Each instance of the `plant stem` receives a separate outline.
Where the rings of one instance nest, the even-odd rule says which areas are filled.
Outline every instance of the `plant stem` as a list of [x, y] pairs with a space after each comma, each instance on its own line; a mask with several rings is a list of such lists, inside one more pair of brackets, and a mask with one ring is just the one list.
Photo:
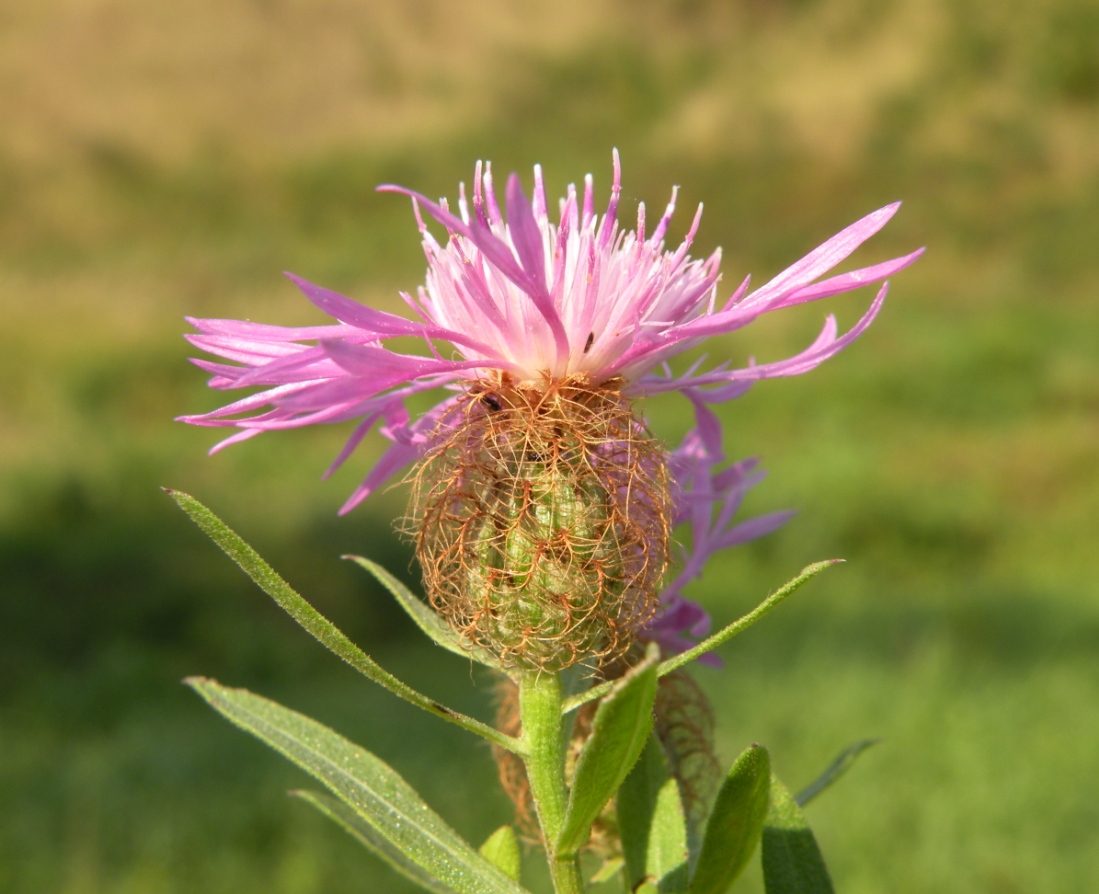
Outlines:
[[530, 671], [519, 679], [519, 698], [526, 769], [541, 828], [556, 894], [581, 894], [583, 886], [577, 855], [558, 859], [555, 846], [562, 827], [568, 800], [565, 773], [566, 742], [562, 709], [563, 697], [560, 676], [551, 673]]

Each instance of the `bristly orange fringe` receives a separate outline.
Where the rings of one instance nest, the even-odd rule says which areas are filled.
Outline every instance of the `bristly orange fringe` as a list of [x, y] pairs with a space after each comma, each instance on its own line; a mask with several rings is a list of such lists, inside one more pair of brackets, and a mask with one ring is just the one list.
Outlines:
[[594, 387], [583, 378], [544, 382], [535, 387], [503, 378], [474, 385], [440, 427], [435, 445], [413, 476], [414, 494], [406, 526], [413, 536], [428, 595], [434, 608], [470, 643], [493, 652], [505, 666], [555, 672], [580, 662], [594, 667], [623, 654], [657, 607], [657, 591], [668, 560], [671, 514], [667, 465], [663, 448], [649, 436], [613, 382]]
[[[519, 835], [532, 843], [542, 840], [527, 773], [522, 758], [514, 753], [493, 744], [492, 750], [502, 788], [515, 807], [515, 824]], [[506, 676], [500, 674], [496, 687], [496, 728], [509, 735], [517, 737], [521, 734], [521, 723], [518, 686]]]
[[721, 780], [721, 768], [715, 753], [713, 710], [707, 698], [693, 678], [681, 669], [660, 678], [654, 710], [655, 720], [654, 730], [661, 745], [671, 773], [678, 781], [688, 827], [697, 830], [703, 827]]

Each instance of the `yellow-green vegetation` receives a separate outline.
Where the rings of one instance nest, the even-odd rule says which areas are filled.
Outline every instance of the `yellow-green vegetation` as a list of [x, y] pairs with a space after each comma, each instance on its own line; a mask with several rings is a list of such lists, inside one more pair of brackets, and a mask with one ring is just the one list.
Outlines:
[[[0, 13], [0, 796], [0, 891], [19, 894], [405, 892], [407, 885], [307, 808], [282, 796], [303, 777], [207, 711], [177, 680], [196, 672], [252, 688], [312, 714], [394, 763], [446, 819], [477, 844], [508, 819], [488, 755], [476, 741], [368, 686], [313, 644], [209, 544], [157, 487], [177, 486], [207, 501], [384, 666], [463, 712], [487, 718], [491, 696], [480, 675], [424, 640], [382, 590], [337, 556], [354, 551], [414, 580], [409, 551], [391, 530], [406, 496], [398, 487], [341, 520], [334, 513], [367, 467], [375, 442], [327, 483], [318, 480], [348, 429], [267, 435], [208, 460], [214, 436], [170, 421], [216, 405], [180, 336], [184, 313], [297, 324], [320, 320], [279, 272], [285, 268], [389, 310], [424, 271], [408, 202], [372, 191], [382, 181], [451, 196], [481, 156], [505, 172], [544, 163], [552, 196], [590, 170], [606, 196], [612, 145], [623, 152], [625, 201], [662, 207], [671, 183], [682, 183], [681, 207], [707, 203], [697, 252], [724, 245], [727, 290], [750, 270], [760, 282], [859, 215], [899, 197], [906, 207], [860, 257], [869, 262], [928, 243], [929, 254], [899, 278], [880, 318], [854, 347], [805, 378], [762, 383], [727, 410], [730, 456], [761, 454], [772, 476], [752, 494], [750, 510], [802, 509], [784, 531], [716, 560], [692, 592], [726, 623], [814, 559], [848, 558], [726, 649], [727, 670], [697, 672], [717, 706], [725, 762], [760, 741], [793, 787], [809, 780], [852, 739], [882, 737], [851, 774], [807, 810], [841, 892], [1090, 893], [1098, 877], [1099, 593], [1094, 547], [1099, 491], [1099, 20], [1092, 0], [750, 0], [450, 2], [40, 0]], [[811, 340], [826, 308], [811, 306], [758, 324], [715, 347], [737, 361], [775, 359]], [[652, 402], [653, 429], [671, 441], [689, 424], [684, 410]], [[853, 296], [829, 306], [850, 323], [870, 297]]]

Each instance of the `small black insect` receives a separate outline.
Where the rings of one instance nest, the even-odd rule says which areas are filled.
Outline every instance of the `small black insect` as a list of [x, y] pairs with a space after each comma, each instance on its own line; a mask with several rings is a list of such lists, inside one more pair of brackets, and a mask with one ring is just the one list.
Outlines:
[[502, 408], [502, 404], [497, 396], [491, 393], [486, 393], [481, 396], [480, 400], [494, 412], [499, 412]]
[[595, 336], [593, 332], [589, 332], [582, 353], [587, 354], [591, 348], [593, 344]]

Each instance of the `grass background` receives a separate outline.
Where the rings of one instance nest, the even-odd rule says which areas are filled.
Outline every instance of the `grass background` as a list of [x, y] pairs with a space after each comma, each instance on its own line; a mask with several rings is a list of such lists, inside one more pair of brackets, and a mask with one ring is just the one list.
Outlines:
[[[767, 744], [788, 784], [799, 787], [852, 738], [884, 739], [810, 814], [841, 892], [1091, 892], [1099, 875], [1099, 607], [1094, 558], [1099, 499], [1099, 16], [1089, 0], [1005, 4], [991, 0], [543, 0], [463, 2], [40, 0], [0, 9], [0, 785], [0, 892], [132, 892], [403, 892], [409, 889], [326, 821], [283, 795], [306, 780], [282, 760], [213, 716], [177, 680], [195, 672], [254, 689], [325, 720], [395, 764], [461, 832], [477, 841], [508, 817], [485, 748], [361, 682], [283, 618], [156, 489], [170, 484], [206, 500], [388, 668], [452, 706], [485, 716], [491, 708], [487, 681], [423, 643], [378, 590], [337, 556], [362, 552], [414, 580], [407, 549], [391, 531], [404, 494], [389, 491], [344, 520], [334, 512], [378, 453], [373, 441], [330, 482], [317, 480], [347, 431], [319, 430], [265, 437], [207, 459], [211, 435], [170, 420], [215, 406], [180, 337], [184, 313], [302, 324], [319, 319], [278, 272], [286, 268], [385, 309], [422, 278], [423, 264], [407, 203], [372, 191], [382, 181], [449, 196], [483, 156], [505, 172], [544, 163], [551, 194], [590, 171], [605, 197], [613, 145], [623, 152], [626, 205], [661, 206], [672, 183], [682, 183], [680, 236], [697, 201], [707, 204], [698, 253], [723, 245], [727, 287], [750, 271], [760, 283], [842, 226], [888, 200], [906, 199], [899, 217], [858, 256], [869, 263], [927, 243], [930, 253], [898, 278], [881, 317], [854, 347], [805, 378], [766, 382], [722, 412], [731, 456], [762, 455], [771, 477], [751, 496], [749, 510], [802, 509], [785, 531], [716, 559], [693, 592], [726, 622], [813, 559], [849, 559], [725, 651], [727, 670], [698, 672], [716, 704], [725, 759], [753, 740]], [[806, 344], [830, 309], [849, 325], [870, 299], [861, 294], [791, 311], [709, 346], [714, 357], [778, 359]], [[659, 434], [673, 441], [690, 421], [678, 402], [653, 402], [647, 409]]]

